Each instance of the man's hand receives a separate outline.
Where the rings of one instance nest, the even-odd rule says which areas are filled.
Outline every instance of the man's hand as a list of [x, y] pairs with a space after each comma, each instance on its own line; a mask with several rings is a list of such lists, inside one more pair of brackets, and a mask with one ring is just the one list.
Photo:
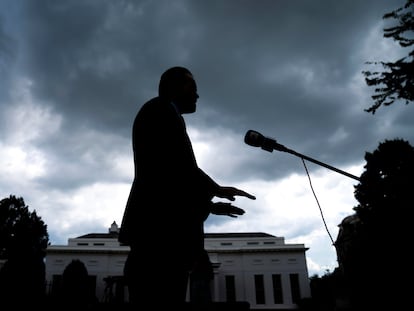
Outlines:
[[210, 206], [210, 211], [212, 214], [229, 216], [235, 218], [239, 216], [237, 215], [242, 215], [246, 212], [242, 209], [232, 205], [231, 203], [217, 202], [212, 202]]
[[256, 198], [255, 196], [248, 193], [242, 190], [235, 187], [227, 186], [220, 186], [220, 187], [215, 195], [218, 197], [227, 199], [233, 201], [235, 200], [235, 196], [243, 196], [253, 200], [257, 199]]

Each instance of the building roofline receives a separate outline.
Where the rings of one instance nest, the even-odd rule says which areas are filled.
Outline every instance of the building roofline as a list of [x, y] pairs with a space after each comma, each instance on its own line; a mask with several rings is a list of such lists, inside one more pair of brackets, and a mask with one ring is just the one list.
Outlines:
[[[206, 233], [205, 232], [204, 237], [209, 239], [222, 238], [265, 238], [263, 237], [275, 238], [276, 236], [262, 232], [230, 232], [228, 233]], [[110, 238], [117, 239], [119, 235], [119, 233], [118, 232], [111, 232], [107, 233], [90, 233], [76, 237], [75, 239], [112, 239]]]

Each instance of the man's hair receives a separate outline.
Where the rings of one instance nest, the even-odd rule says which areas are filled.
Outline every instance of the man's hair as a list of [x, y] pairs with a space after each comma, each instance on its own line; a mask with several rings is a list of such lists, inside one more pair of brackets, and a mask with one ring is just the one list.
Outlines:
[[158, 91], [160, 97], [167, 99], [171, 99], [171, 98], [175, 91], [177, 87], [181, 85], [188, 79], [188, 75], [193, 75], [187, 68], [176, 66], [168, 69], [162, 74], [160, 79]]

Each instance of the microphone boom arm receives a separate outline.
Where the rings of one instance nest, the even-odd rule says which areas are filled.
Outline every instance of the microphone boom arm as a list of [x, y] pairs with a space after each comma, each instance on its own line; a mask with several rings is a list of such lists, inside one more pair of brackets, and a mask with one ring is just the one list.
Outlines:
[[277, 150], [282, 152], [286, 152], [307, 160], [337, 172], [346, 176], [354, 179], [360, 181], [360, 178], [344, 171], [312, 158], [297, 152], [286, 147], [280, 144], [274, 139], [264, 136], [258, 132], [253, 130], [248, 130], [245, 136], [245, 143], [255, 147], [260, 147], [264, 150], [269, 152], [273, 152], [273, 150]]
[[307, 156], [290, 149], [289, 149], [284, 146], [277, 143], [276, 142], [277, 146], [274, 146], [274, 149], [280, 151], [286, 152], [307, 160], [324, 167], [332, 170], [349, 177], [354, 179], [360, 181], [360, 178], [356, 176], [344, 171], [327, 164]]

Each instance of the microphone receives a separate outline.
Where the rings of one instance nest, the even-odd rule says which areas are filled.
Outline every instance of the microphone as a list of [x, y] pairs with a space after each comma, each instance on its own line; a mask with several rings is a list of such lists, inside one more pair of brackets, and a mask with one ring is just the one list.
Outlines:
[[248, 130], [245, 135], [244, 141], [247, 144], [254, 147], [260, 147], [264, 150], [271, 152], [274, 150], [283, 151], [287, 151], [286, 147], [280, 144], [274, 139], [267, 137], [256, 131], [252, 130]]
[[322, 162], [302, 154], [288, 148], [280, 144], [274, 139], [264, 136], [260, 133], [256, 131], [252, 130], [248, 130], [245, 135], [244, 141], [247, 144], [254, 147], [260, 147], [265, 150], [271, 152], [275, 150], [286, 152], [294, 155], [299, 157], [303, 160], [305, 159], [322, 166], [335, 171], [344, 175], [352, 178], [359, 181], [360, 179], [353, 175]]

